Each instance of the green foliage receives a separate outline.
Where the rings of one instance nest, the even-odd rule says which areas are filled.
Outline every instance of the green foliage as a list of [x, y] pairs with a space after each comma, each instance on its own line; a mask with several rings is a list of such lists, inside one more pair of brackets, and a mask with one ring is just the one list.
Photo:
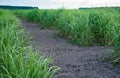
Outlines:
[[[82, 46], [99, 45], [115, 46], [114, 47], [115, 51], [118, 52], [120, 48], [120, 17], [119, 12], [120, 14], [120, 9], [119, 7], [117, 8], [105, 8], [95, 9], [77, 10], [67, 10], [63, 9], [55, 10], [37, 10], [37, 12], [34, 10], [23, 12], [23, 14], [17, 14], [20, 16], [32, 21], [34, 20], [42, 25], [42, 28], [50, 28], [52, 27], [58, 30], [62, 36], [74, 43], [79, 45]], [[28, 15], [31, 15], [27, 17], [24, 17]], [[17, 11], [18, 13], [20, 12], [18, 11]], [[33, 15], [36, 14], [38, 15]], [[31, 16], [32, 18], [29, 17]]]
[[24, 36], [24, 30], [21, 29], [19, 20], [13, 15], [8, 11], [6, 11], [0, 10], [0, 78], [53, 78], [54, 75], [57, 70], [59, 70], [60, 69], [56, 66], [50, 66], [51, 60], [50, 58], [44, 58], [43, 56], [39, 56], [33, 52], [32, 47], [28, 47], [26, 46], [28, 38]]

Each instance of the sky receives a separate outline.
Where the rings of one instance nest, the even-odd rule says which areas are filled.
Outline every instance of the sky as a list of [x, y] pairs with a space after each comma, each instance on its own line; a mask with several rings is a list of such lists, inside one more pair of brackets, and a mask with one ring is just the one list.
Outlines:
[[101, 7], [110, 6], [120, 6], [120, 0], [0, 0], [0, 5], [6, 5], [21, 6], [36, 6], [40, 8], [41, 9], [49, 9], [53, 8], [54, 9], [58, 8], [62, 8], [62, 7], [70, 9], [82, 7], [99, 7], [103, 6]]

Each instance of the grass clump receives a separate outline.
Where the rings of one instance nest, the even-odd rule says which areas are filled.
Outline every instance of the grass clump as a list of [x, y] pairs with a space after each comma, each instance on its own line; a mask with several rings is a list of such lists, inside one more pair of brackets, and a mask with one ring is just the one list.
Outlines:
[[20, 21], [13, 15], [9, 12], [8, 11], [0, 10], [0, 78], [53, 78], [54, 75], [57, 70], [59, 70], [60, 69], [56, 66], [50, 66], [51, 60], [48, 58], [44, 58], [43, 56], [39, 57], [38, 54], [32, 52], [35, 52], [30, 48], [32, 47], [26, 47], [27, 37], [25, 37], [24, 32], [25, 31], [21, 29], [20, 25]]

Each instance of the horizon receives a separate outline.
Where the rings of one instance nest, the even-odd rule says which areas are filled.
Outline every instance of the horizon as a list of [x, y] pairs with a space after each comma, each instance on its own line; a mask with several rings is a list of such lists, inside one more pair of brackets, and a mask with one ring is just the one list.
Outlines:
[[66, 9], [74, 9], [88, 7], [86, 8], [99, 7], [119, 7], [120, 5], [120, 1], [118, 0], [103, 0], [105, 1], [101, 0], [103, 1], [94, 0], [90, 1], [92, 0], [43, 0], [45, 1], [39, 0], [24, 0], [26, 1], [22, 0], [13, 0], [15, 1], [11, 0], [3, 0], [5, 1], [2, 0], [0, 3], [0, 5], [16, 6], [27, 6], [38, 7], [40, 9], [54, 9], [63, 8], [64, 7]]
[[4, 6], [17, 7], [31, 7], [41, 9], [63, 9], [61, 8], [68, 9], [73, 9], [86, 8], [102, 8], [106, 7], [104, 8], [115, 7], [120, 7], [120, 6], [100, 6], [88, 7], [84, 7], [72, 8], [66, 8], [62, 7], [56, 8], [40, 8], [37, 6], [28, 6], [22, 5], [24, 6], [20, 5], [20, 6], [15, 5], [17, 6], [13, 5], [0, 5], [0, 6]]

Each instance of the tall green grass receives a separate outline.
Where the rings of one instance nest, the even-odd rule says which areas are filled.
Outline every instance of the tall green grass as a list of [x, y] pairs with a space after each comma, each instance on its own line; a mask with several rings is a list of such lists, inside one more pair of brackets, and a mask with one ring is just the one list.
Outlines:
[[[49, 28], [53, 27], [59, 31], [61, 35], [73, 43], [77, 44], [81, 46], [101, 45], [114, 46], [114, 48], [115, 52], [119, 52], [120, 46], [120, 17], [119, 12], [120, 14], [120, 9], [119, 7], [117, 8], [103, 8], [95, 9], [77, 10], [67, 10], [63, 9], [55, 10], [31, 10], [21, 11], [16, 11], [17, 15], [22, 17], [26, 19], [35, 22], [33, 21], [40, 23], [42, 26], [42, 28]], [[25, 17], [26, 16], [28, 17]]]
[[26, 46], [28, 38], [25, 36], [24, 31], [20, 26], [20, 21], [13, 15], [8, 11], [6, 11], [0, 10], [0, 78], [53, 78], [54, 75], [57, 70], [59, 70], [60, 69], [56, 66], [50, 66], [51, 60], [52, 59], [46, 58], [42, 57], [44, 56], [39, 57], [38, 54], [34, 53], [34, 50], [33, 52], [32, 47], [28, 47]]

